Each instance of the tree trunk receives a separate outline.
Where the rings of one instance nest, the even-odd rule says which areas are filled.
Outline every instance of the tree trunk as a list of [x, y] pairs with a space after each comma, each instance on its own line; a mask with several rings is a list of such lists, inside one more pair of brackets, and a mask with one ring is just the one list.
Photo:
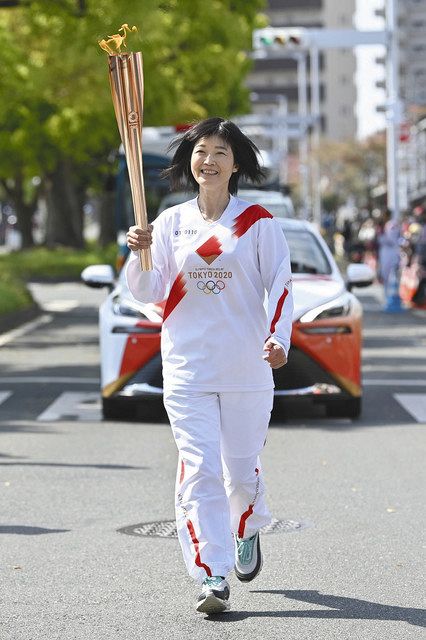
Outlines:
[[33, 218], [36, 208], [36, 203], [27, 204], [21, 201], [20, 203], [16, 202], [15, 206], [17, 217], [17, 227], [21, 235], [21, 248], [24, 249], [30, 248], [34, 246], [33, 229]]
[[102, 195], [99, 200], [99, 215], [100, 229], [99, 242], [102, 247], [104, 247], [113, 242], [116, 242], [117, 237], [116, 208], [116, 183], [115, 176], [109, 175], [105, 181]]
[[84, 248], [83, 227], [83, 196], [78, 190], [78, 185], [72, 170], [71, 162], [67, 159], [61, 159], [53, 172], [49, 174], [45, 184], [47, 208], [46, 245], [52, 247], [59, 245], [76, 248]]
[[33, 216], [37, 207], [38, 193], [35, 194], [29, 203], [25, 202], [24, 191], [24, 180], [22, 174], [17, 174], [13, 181], [13, 186], [9, 183], [1, 182], [14, 208], [17, 219], [17, 229], [21, 235], [21, 248], [26, 249], [34, 246], [33, 229]]

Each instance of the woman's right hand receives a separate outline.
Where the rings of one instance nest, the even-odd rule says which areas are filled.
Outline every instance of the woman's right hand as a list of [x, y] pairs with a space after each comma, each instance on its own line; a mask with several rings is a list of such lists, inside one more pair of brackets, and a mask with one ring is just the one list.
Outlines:
[[128, 248], [132, 251], [137, 251], [149, 248], [152, 243], [152, 235], [153, 225], [150, 224], [146, 230], [144, 230], [139, 227], [135, 225], [130, 227], [126, 235]]

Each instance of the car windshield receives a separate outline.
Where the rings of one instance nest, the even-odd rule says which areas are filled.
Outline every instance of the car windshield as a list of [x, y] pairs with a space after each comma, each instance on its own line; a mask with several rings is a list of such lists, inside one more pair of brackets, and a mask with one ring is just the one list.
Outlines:
[[258, 203], [265, 208], [270, 213], [276, 217], [280, 217], [282, 218], [289, 217], [293, 217], [293, 213], [290, 205], [285, 202], [277, 202], [263, 201]]
[[307, 230], [302, 229], [298, 230], [286, 228], [284, 232], [288, 243], [291, 257], [291, 266], [293, 274], [300, 274], [304, 273], [313, 274], [326, 275], [331, 274], [332, 270], [328, 259], [315, 236]]

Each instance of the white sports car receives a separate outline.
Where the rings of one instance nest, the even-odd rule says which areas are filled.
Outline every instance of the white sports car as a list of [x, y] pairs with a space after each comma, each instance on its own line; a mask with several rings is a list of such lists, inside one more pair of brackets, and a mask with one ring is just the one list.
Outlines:
[[[292, 344], [287, 365], [274, 371], [275, 396], [304, 398], [308, 401], [325, 405], [327, 416], [344, 416], [354, 418], [360, 416], [362, 397], [361, 374], [361, 332], [362, 306], [350, 290], [354, 287], [368, 286], [373, 281], [374, 273], [366, 264], [349, 264], [345, 280], [325, 242], [313, 226], [305, 221], [278, 218], [289, 244], [294, 281], [293, 288], [295, 306], [293, 320]], [[111, 265], [94, 265], [86, 268], [82, 273], [82, 280], [90, 287], [109, 287], [111, 291], [100, 309], [101, 388], [104, 419], [120, 419], [132, 417], [149, 419], [162, 412], [162, 370], [160, 349], [163, 303], [145, 304], [136, 302], [128, 291], [123, 270], [117, 280]]]

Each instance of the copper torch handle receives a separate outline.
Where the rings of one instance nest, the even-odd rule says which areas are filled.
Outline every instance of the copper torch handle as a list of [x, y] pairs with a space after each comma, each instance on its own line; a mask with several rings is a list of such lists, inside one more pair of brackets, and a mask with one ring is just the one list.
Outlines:
[[[143, 96], [143, 76], [142, 55], [139, 51], [135, 53], [108, 55], [110, 84], [115, 113], [126, 157], [136, 225], [145, 230], [148, 228], [148, 221], [143, 174], [142, 153]], [[141, 269], [145, 271], [152, 270], [152, 262], [151, 251], [149, 248], [139, 251]]]

